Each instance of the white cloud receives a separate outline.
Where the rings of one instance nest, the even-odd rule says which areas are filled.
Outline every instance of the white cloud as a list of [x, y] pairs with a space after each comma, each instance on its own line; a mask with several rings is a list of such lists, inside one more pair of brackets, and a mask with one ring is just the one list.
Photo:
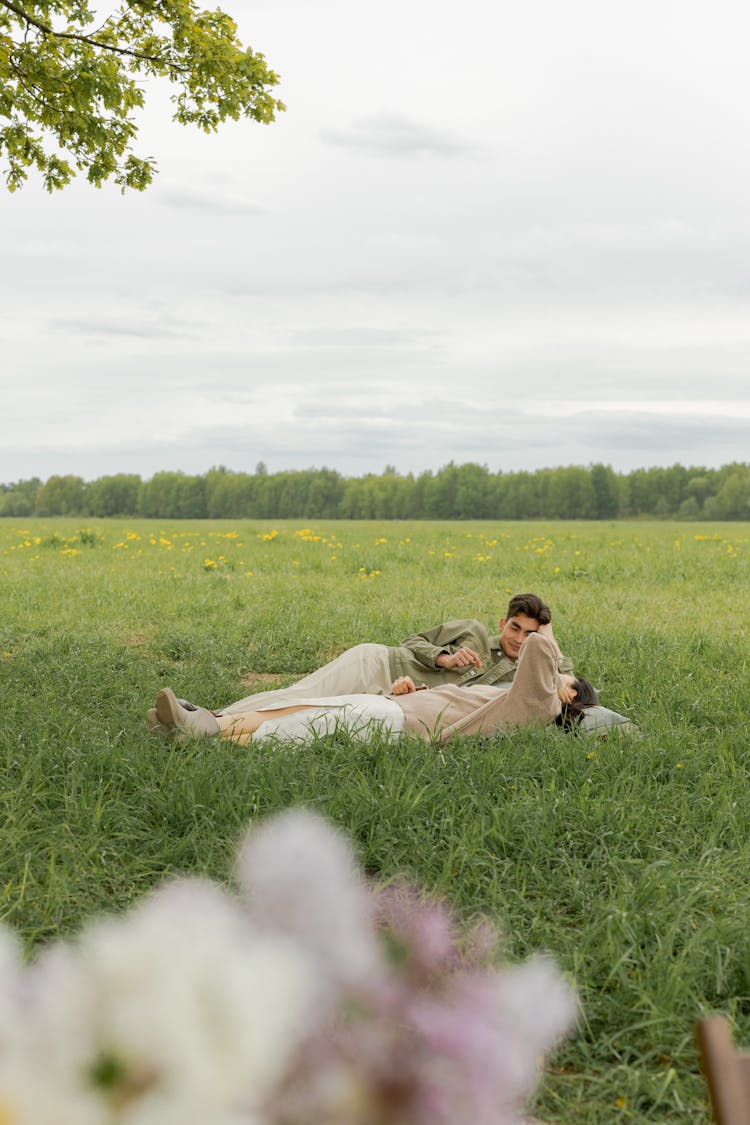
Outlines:
[[324, 143], [345, 148], [360, 149], [373, 154], [391, 157], [409, 157], [429, 155], [439, 157], [453, 157], [472, 152], [474, 146], [451, 132], [416, 122], [396, 114], [382, 113], [372, 117], [357, 119], [343, 129], [324, 129], [319, 132]]
[[231, 192], [216, 192], [196, 190], [177, 186], [163, 190], [159, 197], [160, 205], [197, 211], [203, 214], [214, 212], [228, 216], [261, 214], [267, 211], [267, 207], [253, 197]]
[[288, 112], [273, 127], [233, 123], [211, 137], [168, 124], [170, 107], [163, 92], [144, 116], [143, 147], [161, 162], [159, 182], [143, 196], [77, 185], [51, 198], [36, 184], [5, 198], [2, 214], [0, 481], [70, 470], [88, 476], [125, 469], [146, 475], [163, 467], [200, 471], [219, 461], [246, 470], [262, 458], [275, 469], [325, 463], [347, 471], [436, 468], [452, 458], [511, 468], [605, 460], [624, 470], [646, 463], [720, 463], [747, 459], [750, 300], [750, 151], [745, 143], [750, 77], [745, 58], [750, 12], [737, 0], [656, 4], [635, 0], [620, 10], [583, 1], [530, 0], [526, 5], [383, 0], [370, 21], [343, 0], [306, 4], [281, 0], [232, 0], [241, 33], [281, 73]]

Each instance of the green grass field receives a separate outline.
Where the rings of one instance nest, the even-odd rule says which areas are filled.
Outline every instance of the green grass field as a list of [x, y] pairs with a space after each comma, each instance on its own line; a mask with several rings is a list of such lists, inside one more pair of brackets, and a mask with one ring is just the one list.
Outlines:
[[[548, 949], [577, 985], [583, 1007], [578, 1031], [552, 1060], [535, 1113], [554, 1122], [708, 1121], [692, 1040], [694, 1019], [710, 1009], [730, 1013], [739, 1037], [750, 1044], [750, 530], [748, 524], [564, 523], [239, 523], [0, 521], [0, 611], [2, 915], [29, 947], [74, 930], [93, 912], [121, 910], [168, 874], [190, 871], [228, 880], [234, 844], [250, 819], [298, 803], [317, 808], [352, 833], [367, 871], [380, 878], [404, 873], [453, 901], [463, 916], [486, 912], [501, 924], [510, 958]], [[210, 741], [178, 748], [147, 736], [144, 715], [160, 686], [213, 706], [292, 680], [363, 639], [395, 644], [404, 636], [452, 617], [478, 617], [494, 628], [511, 591], [539, 592], [551, 605], [560, 646], [600, 688], [602, 702], [633, 717], [641, 733], [598, 740], [548, 730], [486, 740], [468, 739], [438, 750], [416, 741], [357, 747], [339, 735], [302, 750], [243, 749]]]

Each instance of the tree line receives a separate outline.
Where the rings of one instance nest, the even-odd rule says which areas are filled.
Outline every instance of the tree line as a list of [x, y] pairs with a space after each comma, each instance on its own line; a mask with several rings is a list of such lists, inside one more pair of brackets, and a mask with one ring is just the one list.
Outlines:
[[137, 474], [111, 474], [88, 482], [76, 475], [57, 475], [0, 485], [0, 517], [53, 516], [179, 518], [336, 519], [577, 519], [670, 518], [725, 520], [750, 520], [750, 464], [733, 463], [718, 469], [695, 467], [644, 468], [620, 474], [607, 465], [573, 466], [528, 471], [492, 472], [484, 465], [450, 463], [436, 471], [401, 475], [390, 465], [381, 473], [349, 478], [327, 468], [269, 473], [261, 461], [252, 474], [216, 467], [199, 476], [174, 471], [160, 472], [145, 481]]

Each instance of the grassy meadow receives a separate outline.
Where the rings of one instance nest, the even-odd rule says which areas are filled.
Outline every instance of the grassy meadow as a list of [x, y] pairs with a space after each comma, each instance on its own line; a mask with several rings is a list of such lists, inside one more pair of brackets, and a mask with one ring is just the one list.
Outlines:
[[[1, 520], [0, 525], [0, 685], [1, 915], [31, 949], [56, 936], [73, 933], [92, 912], [121, 910], [169, 875], [186, 871], [228, 880], [235, 843], [250, 819], [302, 803], [324, 812], [352, 835], [367, 871], [383, 879], [402, 873], [452, 900], [463, 917], [485, 912], [500, 923], [511, 959], [548, 949], [579, 989], [582, 1014], [577, 1032], [553, 1057], [534, 1112], [543, 1120], [559, 1122], [709, 1121], [692, 1039], [695, 1017], [707, 1011], [727, 1011], [744, 1043], [750, 1040], [750, 524], [542, 523], [208, 522]], [[144, 715], [162, 685], [212, 707], [293, 680], [363, 639], [395, 644], [406, 635], [454, 617], [478, 617], [494, 629], [511, 592], [537, 591], [552, 605], [558, 642], [600, 689], [603, 703], [632, 717], [640, 733], [597, 739], [548, 730], [482, 740], [466, 739], [442, 750], [406, 738], [395, 745], [353, 745], [339, 735], [301, 751], [201, 741], [178, 747], [147, 736]]]

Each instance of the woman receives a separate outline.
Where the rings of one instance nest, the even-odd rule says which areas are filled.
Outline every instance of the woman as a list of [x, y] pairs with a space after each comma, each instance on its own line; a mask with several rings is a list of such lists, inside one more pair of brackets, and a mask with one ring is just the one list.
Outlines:
[[275, 738], [287, 741], [308, 741], [342, 727], [352, 736], [367, 739], [376, 731], [391, 739], [402, 733], [417, 734], [430, 741], [443, 742], [457, 735], [489, 734], [516, 728], [547, 725], [556, 721], [568, 729], [579, 721], [584, 708], [599, 703], [596, 692], [588, 681], [557, 672], [559, 649], [554, 639], [536, 632], [527, 638], [522, 648], [515, 677], [508, 687], [449, 685], [418, 691], [410, 677], [402, 677], [393, 684], [391, 697], [364, 694], [301, 700], [291, 706], [279, 705], [262, 710], [216, 716], [200, 707], [192, 712], [181, 706], [169, 688], [158, 694], [155, 708], [161, 724], [176, 736], [219, 736], [243, 744]]

